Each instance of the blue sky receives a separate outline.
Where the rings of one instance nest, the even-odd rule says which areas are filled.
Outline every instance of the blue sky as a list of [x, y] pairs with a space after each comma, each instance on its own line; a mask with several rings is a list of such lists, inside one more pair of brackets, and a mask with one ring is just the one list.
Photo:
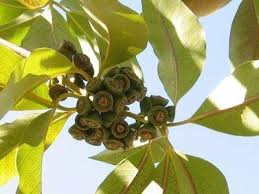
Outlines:
[[[211, 162], [219, 168], [225, 175], [229, 184], [230, 194], [259, 194], [259, 186], [258, 182], [259, 178], [259, 156], [258, 152], [259, 144], [259, 137], [248, 138], [232, 136], [213, 131], [197, 125], [189, 124], [183, 126], [175, 127], [170, 129], [170, 139], [176, 149], [185, 153], [203, 158]], [[73, 193], [78, 194], [93, 194], [98, 186], [106, 176], [113, 168], [113, 166], [91, 160], [87, 158], [103, 149], [87, 145], [84, 143], [75, 141], [68, 135], [67, 130], [72, 123], [74, 118], [71, 118], [58, 139], [45, 155], [43, 170], [43, 194], [69, 194]], [[177, 110], [177, 121], [190, 117], [197, 109], [207, 96], [220, 82], [225, 77], [230, 74], [230, 63], [228, 55], [230, 29], [233, 18], [241, 0], [235, 0], [222, 9], [207, 17], [201, 18], [200, 20], [205, 30], [207, 38], [207, 60], [202, 74], [197, 83], [185, 97], [179, 102]], [[149, 89], [149, 94], [157, 94], [166, 96], [163, 87], [158, 78], [156, 70], [157, 68], [157, 61], [150, 46], [138, 57], [145, 74], [145, 78], [146, 84]], [[17, 179], [0, 189], [0, 194], [11, 194], [15, 193], [17, 183]], [[136, 10], [141, 11], [141, 6], [140, 1], [123, 0], [123, 2]], [[4, 119], [9, 120], [16, 115], [10, 114]]]

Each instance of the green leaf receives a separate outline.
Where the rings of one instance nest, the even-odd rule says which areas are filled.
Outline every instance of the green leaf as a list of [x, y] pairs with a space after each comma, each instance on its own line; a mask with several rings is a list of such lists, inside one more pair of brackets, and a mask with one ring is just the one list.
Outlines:
[[41, 7], [45, 5], [50, 1], [48, 0], [17, 0], [29, 8], [34, 9]]
[[174, 103], [177, 103], [180, 98], [191, 88], [198, 78], [205, 62], [206, 49], [205, 48], [205, 37], [204, 32], [197, 18], [181, 0], [166, 0], [162, 1], [156, 0], [142, 0], [144, 17], [147, 23], [150, 35], [150, 41], [159, 60], [159, 67], [158, 65], [159, 76], [167, 93]]
[[[45, 148], [45, 138], [55, 110], [54, 109], [42, 114], [31, 122], [29, 127], [29, 131], [26, 132], [25, 137], [29, 135], [29, 137], [26, 143], [21, 145], [18, 149], [17, 158], [17, 168], [19, 176], [19, 185], [17, 190], [17, 194], [32, 193], [38, 194], [43, 192], [41, 186], [42, 180], [41, 181], [42, 174], [42, 165], [43, 155]], [[35, 146], [34, 143], [36, 138], [38, 142]]]
[[159, 162], [164, 155], [164, 138], [160, 138], [153, 141], [149, 144], [146, 144], [141, 146], [130, 148], [130, 149], [125, 151], [123, 150], [109, 151], [111, 150], [105, 150], [94, 156], [90, 157], [92, 159], [115, 165], [119, 164], [122, 160], [129, 157], [134, 154], [141, 152], [144, 150], [146, 150], [149, 145], [152, 158], [154, 162]]
[[193, 11], [195, 15], [200, 16], [205, 16], [212, 13], [217, 10], [224, 6], [232, 0], [209, 0], [211, 1], [205, 0], [183, 0], [184, 3]]
[[7, 154], [4, 158], [0, 159], [0, 186], [6, 184], [8, 182], [17, 175], [16, 160], [17, 153], [17, 149], [13, 149], [8, 155]]
[[142, 193], [151, 181], [152, 179], [152, 174], [155, 168], [150, 154], [150, 150], [147, 146], [147, 148], [131, 156], [127, 159], [120, 163], [116, 168], [104, 181], [97, 190], [96, 194], [117, 194], [124, 193], [131, 194]]
[[243, 0], [235, 16], [232, 26], [230, 40], [230, 58], [232, 62], [234, 68], [235, 68], [243, 63], [247, 62], [247, 61], [259, 59], [259, 24], [256, 16], [255, 7], [253, 1], [254, 0]]
[[259, 1], [255, 0], [254, 1], [256, 12], [258, 23], [259, 21]]
[[18, 9], [15, 7], [9, 6], [5, 4], [3, 4], [0, 0], [0, 25], [3, 25], [7, 23], [17, 17], [25, 11], [22, 9]]
[[0, 93], [0, 101], [3, 105], [0, 109], [0, 119], [21, 100], [26, 94], [34, 89], [44, 83], [53, 76], [61, 75], [67, 72], [73, 68], [73, 64], [65, 57], [56, 51], [51, 49], [42, 48], [34, 50], [31, 54], [30, 57], [25, 60], [18, 66], [16, 66], [15, 73], [11, 77], [8, 83], [4, 89]]
[[116, 0], [81, 0], [84, 7], [89, 16], [94, 27], [97, 32], [96, 34], [97, 42], [99, 46], [102, 63], [100, 70], [102, 72], [107, 68], [116, 65], [133, 57], [142, 51], [146, 47], [148, 39], [148, 34], [144, 19], [138, 14], [134, 11], [123, 5]]
[[239, 66], [232, 75], [224, 79], [219, 85], [206, 100], [192, 118], [187, 120], [187, 122], [195, 123], [212, 129], [217, 131], [234, 135], [245, 136], [250, 136], [259, 135], [259, 119], [257, 115], [259, 115], [259, 87], [257, 83], [259, 80], [259, 61], [252, 61]]
[[227, 183], [223, 174], [213, 165], [206, 161], [196, 157], [192, 156], [179, 155], [173, 151], [168, 151], [166, 155], [163, 159], [161, 163], [157, 166], [156, 171], [154, 174], [155, 181], [160, 185], [163, 190], [163, 194], [224, 194], [229, 194]]
[[61, 6], [65, 7], [71, 11], [69, 12], [72, 12], [74, 14], [78, 14], [84, 16], [86, 15], [84, 14], [86, 14], [84, 10], [81, 6], [80, 4], [80, 0], [61, 0], [60, 5], [61, 3]]
[[37, 113], [25, 116], [19, 119], [12, 123], [7, 123], [0, 126], [0, 159], [1, 159], [17, 147], [25, 143], [33, 147], [37, 147], [41, 142], [43, 138], [45, 138], [47, 132], [47, 128], [49, 124], [45, 124], [45, 120], [49, 120], [53, 115], [54, 111], [52, 108], [51, 110], [46, 112], [47, 113], [39, 114]]

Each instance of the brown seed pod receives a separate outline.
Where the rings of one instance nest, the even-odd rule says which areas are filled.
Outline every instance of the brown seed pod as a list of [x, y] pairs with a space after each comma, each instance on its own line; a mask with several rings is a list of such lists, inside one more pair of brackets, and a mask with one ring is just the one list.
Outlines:
[[138, 100], [140, 95], [139, 92], [134, 89], [129, 89], [125, 94], [125, 95], [127, 98], [127, 104], [129, 105], [137, 101]]
[[148, 116], [149, 122], [153, 124], [155, 126], [160, 126], [164, 125], [168, 122], [169, 118], [168, 112], [165, 107], [161, 106], [154, 106], [156, 107], [152, 107], [152, 108], [149, 112]]
[[72, 53], [69, 51], [61, 48], [61, 49], [58, 50], [58, 52], [59, 52], [67, 58], [72, 62], [73, 57], [73, 53]]
[[83, 96], [79, 98], [77, 102], [76, 108], [78, 113], [81, 114], [86, 114], [92, 111], [93, 108], [91, 100], [87, 97], [85, 96]]
[[124, 96], [119, 96], [121, 97], [117, 97], [115, 100], [114, 107], [114, 109], [116, 113], [120, 113], [124, 111], [125, 109], [126, 104], [127, 106], [127, 102], [128, 102], [126, 97]]
[[74, 84], [78, 86], [79, 88], [84, 89], [86, 88], [86, 86], [83, 80], [84, 79], [82, 79], [80, 74], [75, 74], [74, 79]]
[[111, 126], [111, 131], [114, 137], [119, 138], [117, 139], [121, 139], [127, 136], [129, 132], [129, 127], [127, 122], [123, 120], [115, 120]]
[[118, 74], [114, 76], [113, 77], [114, 82], [122, 86], [124, 92], [128, 90], [130, 87], [130, 81], [126, 75], [122, 74]]
[[103, 142], [104, 146], [109, 150], [118, 150], [119, 148], [123, 148], [124, 146], [124, 142], [123, 144], [122, 140], [119, 139], [111, 136], [112, 137], [107, 138], [109, 139], [104, 139]]
[[105, 72], [104, 77], [110, 77], [110, 78], [118, 74], [120, 70], [118, 66], [114, 66], [116, 67], [111, 68]]
[[103, 83], [103, 81], [99, 78], [95, 77], [91, 79], [87, 82], [86, 88], [87, 92], [94, 93], [95, 93], [100, 90], [102, 89]]
[[90, 114], [77, 115], [75, 122], [76, 122], [77, 127], [83, 130], [88, 130], [90, 128], [101, 128], [102, 124], [102, 121], [100, 116], [99, 113], [95, 112], [91, 112]]
[[74, 125], [69, 128], [69, 132], [72, 137], [77, 140], [83, 140], [84, 138], [84, 131], [80, 130], [76, 125]]
[[103, 138], [103, 131], [100, 127], [99, 129], [90, 129], [85, 132], [85, 141], [90, 144], [92, 145], [99, 146], [102, 144]]
[[108, 91], [113, 94], [115, 95], [119, 95], [122, 94], [123, 90], [123, 88], [121, 84], [120, 85], [118, 81], [117, 83], [114, 79], [109, 77], [105, 77], [104, 80], [104, 84]]
[[169, 100], [164, 98], [160, 96], [151, 95], [150, 97], [152, 104], [152, 106], [163, 106], [163, 107], [167, 106], [167, 105], [169, 102]]
[[76, 67], [82, 70], [88, 74], [89, 76], [93, 77], [94, 75], [94, 69], [90, 61], [90, 58], [86, 55], [82, 53], [77, 53], [74, 57], [74, 63]]
[[139, 97], [138, 100], [139, 102], [143, 100], [145, 97], [147, 93], [147, 88], [143, 86], [144, 87], [142, 87], [136, 91], [140, 92], [139, 93]]
[[117, 114], [114, 112], [105, 112], [107, 113], [102, 113], [102, 117], [103, 125], [108, 128], [109, 128], [116, 119], [117, 118]]
[[95, 109], [96, 110], [101, 113], [104, 112], [108, 112], [112, 110], [113, 109], [114, 99], [113, 101], [113, 96], [109, 93], [105, 91], [99, 91], [99, 93], [98, 91], [94, 97], [93, 101], [93, 105]]
[[151, 99], [148, 97], [144, 97], [144, 98], [140, 103], [140, 109], [142, 114], [147, 115], [151, 109], [152, 107]]
[[[56, 100], [63, 94], [68, 93], [68, 91], [66, 87], [60, 84], [56, 84], [52, 86], [51, 86], [49, 90], [49, 95], [52, 100]], [[62, 100], [62, 101], [66, 99], [66, 98], [60, 100]]]
[[127, 67], [122, 67], [120, 72], [126, 75], [130, 81], [131, 85], [134, 86], [142, 84], [143, 86], [143, 81], [136, 75], [132, 69], [133, 68]]
[[148, 123], [149, 124], [144, 124], [143, 126], [138, 129], [138, 136], [140, 136], [142, 141], [146, 141], [155, 139], [157, 136], [157, 131], [156, 129], [152, 124]]
[[69, 52], [73, 55], [75, 55], [77, 52], [77, 50], [75, 46], [72, 42], [65, 40], [64, 40], [60, 48], [60, 49], [65, 50]]

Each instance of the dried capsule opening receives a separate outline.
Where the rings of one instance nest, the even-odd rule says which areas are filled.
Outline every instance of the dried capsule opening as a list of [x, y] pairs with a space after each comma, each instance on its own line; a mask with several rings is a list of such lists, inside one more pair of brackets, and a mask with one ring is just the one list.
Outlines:
[[159, 106], [155, 106], [157, 107], [153, 107], [149, 113], [149, 117], [148, 115], [149, 120], [152, 124], [156, 126], [160, 126], [166, 124], [169, 118], [168, 113], [168, 112], [165, 107]]
[[109, 139], [103, 142], [105, 147], [110, 150], [116, 150], [123, 147], [124, 145], [124, 143], [118, 140], [114, 139]]
[[[60, 84], [56, 84], [56, 85], [51, 86], [49, 90], [49, 95], [52, 100], [57, 100], [59, 97], [60, 96], [63, 94], [68, 93], [68, 91], [66, 87]], [[62, 100], [62, 101], [66, 99], [66, 98], [60, 100]]]
[[126, 137], [128, 135], [129, 131], [129, 127], [127, 123], [128, 122], [126, 122], [123, 120], [119, 121], [115, 121], [112, 125], [111, 130], [112, 128], [112, 133], [115, 137], [120, 139]]
[[114, 76], [113, 79], [116, 84], [121, 85], [121, 86], [125, 92], [126, 91], [130, 88], [130, 81], [127, 76], [126, 76], [122, 74], [118, 74]]
[[107, 92], [103, 91], [101, 91], [97, 93], [94, 98], [93, 103], [94, 106], [97, 111], [102, 112], [107, 112], [112, 110], [113, 106], [113, 99], [112, 95]]

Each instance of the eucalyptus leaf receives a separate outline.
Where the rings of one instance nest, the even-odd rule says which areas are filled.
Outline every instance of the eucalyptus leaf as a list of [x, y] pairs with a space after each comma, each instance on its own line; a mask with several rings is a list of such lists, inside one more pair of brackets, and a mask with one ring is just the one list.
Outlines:
[[162, 1], [158, 0], [142, 0], [144, 17], [147, 23], [150, 35], [150, 41], [159, 60], [158, 71], [161, 80], [167, 93], [174, 103], [177, 103], [180, 98], [190, 89], [197, 80], [205, 63], [206, 49], [204, 32], [197, 18], [181, 0], [166, 0]]
[[84, 16], [86, 15], [84, 14], [86, 14], [84, 10], [80, 4], [80, 0], [61, 0], [60, 5], [61, 3], [61, 6], [65, 7], [70, 10], [71, 13], [78, 14]]
[[196, 0], [183, 0], [184, 3], [192, 10], [195, 15], [200, 16], [205, 16], [212, 13], [217, 10], [229, 3], [231, 0]]
[[163, 194], [225, 194], [229, 194], [228, 188], [226, 180], [224, 176], [215, 166], [204, 160], [193, 156], [184, 155], [182, 154], [180, 155], [173, 151], [168, 151], [161, 163], [157, 167], [154, 176], [155, 181], [160, 185], [163, 190]]
[[96, 192], [96, 194], [117, 194], [124, 193], [131, 194], [142, 193], [151, 181], [153, 172], [155, 168], [151, 156], [149, 146], [145, 149], [132, 155], [127, 159], [120, 163], [116, 168], [104, 181], [99, 187]]
[[165, 145], [164, 142], [164, 138], [160, 138], [153, 141], [148, 144], [143, 145], [134, 147], [127, 150], [117, 150], [115, 151], [105, 150], [94, 156], [90, 157], [92, 159], [115, 165], [119, 164], [123, 159], [128, 158], [132, 155], [136, 153], [141, 152], [144, 150], [146, 150], [149, 145], [152, 158], [154, 162], [154, 163], [158, 162], [163, 158], [165, 150], [164, 149]]
[[94, 28], [95, 28], [97, 41], [100, 51], [102, 62], [100, 70], [102, 72], [107, 68], [116, 65], [133, 57], [142, 51], [146, 47], [148, 39], [148, 34], [144, 19], [138, 14], [134, 11], [123, 5], [117, 0], [81, 0], [83, 6], [89, 16], [91, 22]]
[[47, 4], [50, 0], [18, 0], [19, 2], [23, 4], [29, 8], [34, 9], [41, 7]]
[[252, 61], [239, 66], [233, 73], [233, 74], [224, 79], [217, 87], [209, 96], [192, 118], [187, 120], [189, 122], [198, 124], [212, 129], [217, 131], [234, 135], [245, 136], [252, 136], [259, 135], [259, 86], [257, 83], [259, 80], [259, 61]]
[[22, 9], [18, 9], [14, 7], [9, 6], [5, 4], [2, 4], [1, 0], [0, 3], [0, 25], [4, 25], [5, 24], [22, 14], [25, 11]]
[[254, 0], [255, 7], [258, 23], [259, 21], [259, 1], [255, 0]]
[[244, 63], [248, 61], [253, 60], [259, 59], [259, 25], [256, 14], [254, 1], [252, 0], [243, 0], [236, 14], [232, 25], [230, 39], [230, 58], [232, 62], [233, 66], [233, 68], [235, 68]]

